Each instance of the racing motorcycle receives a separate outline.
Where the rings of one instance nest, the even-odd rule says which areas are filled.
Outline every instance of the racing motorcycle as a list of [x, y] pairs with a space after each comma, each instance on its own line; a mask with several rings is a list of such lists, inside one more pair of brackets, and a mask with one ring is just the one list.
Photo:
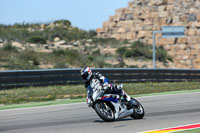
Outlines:
[[[92, 98], [92, 102], [90, 105], [96, 112], [99, 117], [103, 120], [109, 122], [110, 122], [124, 118], [129, 116], [135, 119], [142, 119], [144, 116], [145, 112], [143, 107], [136, 99], [132, 98], [133, 102], [133, 105], [128, 105], [128, 102], [124, 99], [126, 98], [122, 98], [118, 95], [114, 94], [108, 94], [106, 90], [102, 89], [98, 89], [100, 88], [98, 86], [97, 88], [93, 90]], [[120, 84], [121, 88], [123, 87], [122, 83], [121, 85]]]

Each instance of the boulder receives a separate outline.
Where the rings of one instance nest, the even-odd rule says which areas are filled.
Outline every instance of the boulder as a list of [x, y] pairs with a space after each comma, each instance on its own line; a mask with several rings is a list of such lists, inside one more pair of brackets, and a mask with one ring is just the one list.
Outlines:
[[118, 29], [118, 33], [125, 33], [126, 32], [125, 28], [121, 27]]
[[200, 29], [196, 31], [196, 35], [199, 36], [200, 36]]
[[188, 48], [189, 47], [185, 44], [178, 44], [178, 47], [182, 50], [184, 50]]
[[197, 17], [197, 21], [200, 21], [200, 14], [198, 14]]
[[186, 44], [187, 42], [187, 37], [183, 37], [185, 38], [177, 38], [177, 43], [180, 44]]
[[158, 7], [158, 11], [161, 12], [165, 11], [167, 7], [166, 5], [163, 5]]
[[200, 64], [199, 66], [200, 62], [200, 58], [196, 58], [193, 62], [193, 65], [194, 69], [200, 69]]
[[23, 45], [21, 43], [17, 42], [12, 42], [11, 45], [18, 48], [23, 49]]
[[115, 38], [119, 40], [121, 40], [122, 39], [120, 34], [113, 34], [112, 33], [111, 38]]
[[41, 24], [40, 27], [41, 29], [45, 29], [46, 25], [45, 24]]
[[53, 28], [55, 27], [55, 24], [54, 23], [50, 23], [48, 26], [48, 27]]
[[96, 31], [98, 33], [103, 33], [105, 31], [101, 28], [97, 28]]
[[199, 12], [198, 11], [196, 8], [192, 7], [189, 9], [189, 13], [191, 14], [195, 14]]
[[191, 36], [197, 35], [196, 34], [196, 29], [192, 28], [191, 28], [187, 31], [186, 35]]
[[139, 32], [137, 36], [139, 38], [144, 38], [146, 33], [145, 31], [139, 31]]
[[153, 5], [158, 6], [162, 4], [163, 2], [163, 0], [150, 0], [150, 5]]
[[192, 45], [196, 44], [200, 42], [200, 40], [199, 36], [191, 36], [193, 37], [188, 37], [188, 44]]
[[133, 13], [129, 13], [125, 15], [125, 20], [132, 20], [133, 18]]
[[61, 40], [53, 43], [55, 44], [53, 45], [60, 46], [58, 45], [63, 45], [67, 42], [65, 40]]
[[135, 35], [136, 34], [130, 32], [126, 33], [125, 39], [130, 40], [131, 40], [135, 39]]
[[54, 40], [54, 42], [60, 41], [60, 38], [59, 37], [55, 37]]
[[159, 12], [159, 17], [165, 17], [165, 19], [168, 15], [168, 12], [166, 11], [163, 11]]
[[160, 21], [160, 25], [166, 25], [167, 19], [165, 18], [161, 18]]
[[174, 9], [174, 5], [167, 5], [166, 8], [166, 10], [170, 10]]

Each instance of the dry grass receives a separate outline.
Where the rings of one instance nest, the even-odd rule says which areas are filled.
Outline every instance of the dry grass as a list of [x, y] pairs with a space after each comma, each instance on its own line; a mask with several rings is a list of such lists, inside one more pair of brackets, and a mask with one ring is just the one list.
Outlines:
[[[68, 99], [85, 98], [86, 96], [86, 90], [83, 85], [69, 85], [65, 86], [59, 86], [39, 87], [35, 87], [23, 88], [7, 90], [1, 90], [0, 93], [0, 104], [14, 104], [32, 102], [49, 101], [59, 99]], [[150, 83], [138, 83], [124, 84], [124, 89], [127, 93], [131, 95], [144, 94], [173, 91], [186, 90], [191, 90], [200, 89], [200, 83], [198, 82], [185, 82], [175, 83], [177, 82], [171, 83], [152, 83], [148, 82]]]

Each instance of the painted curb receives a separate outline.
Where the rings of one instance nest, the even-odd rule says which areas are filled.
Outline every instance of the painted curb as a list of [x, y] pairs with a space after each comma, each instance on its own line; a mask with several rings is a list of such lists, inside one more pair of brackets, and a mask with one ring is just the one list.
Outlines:
[[153, 130], [141, 132], [139, 133], [173, 133], [174, 132], [187, 130], [200, 128], [200, 123], [196, 124], [188, 125], [176, 127], [163, 129]]

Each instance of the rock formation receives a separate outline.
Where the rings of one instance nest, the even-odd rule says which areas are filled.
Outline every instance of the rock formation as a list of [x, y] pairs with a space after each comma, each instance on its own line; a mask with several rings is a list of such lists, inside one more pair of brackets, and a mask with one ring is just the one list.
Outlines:
[[117, 9], [114, 16], [110, 16], [109, 20], [104, 23], [102, 28], [97, 29], [98, 37], [108, 37], [115, 38], [119, 40], [128, 40], [133, 41], [140, 40], [147, 44], [152, 45], [153, 42], [152, 37], [152, 31], [158, 31], [162, 29], [162, 26], [185, 26], [185, 38], [173, 38], [169, 39], [163, 38], [160, 34], [156, 36], [157, 40], [156, 45], [162, 45], [168, 52], [173, 58], [176, 68], [190, 68], [199, 69], [200, 67], [200, 6], [200, 0], [134, 0], [129, 3], [127, 8], [123, 8]]

